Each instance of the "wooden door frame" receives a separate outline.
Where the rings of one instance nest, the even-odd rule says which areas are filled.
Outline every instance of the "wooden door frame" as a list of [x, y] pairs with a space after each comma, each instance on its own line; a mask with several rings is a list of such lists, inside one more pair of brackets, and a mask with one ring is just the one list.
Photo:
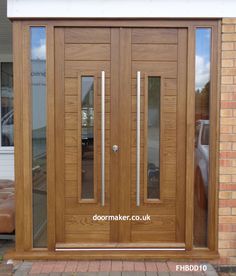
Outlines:
[[[218, 185], [219, 131], [219, 104], [220, 94], [219, 87], [220, 65], [220, 57], [221, 41], [220, 37], [221, 29], [221, 21], [217, 19], [202, 20], [190, 19], [165, 19], [161, 20], [151, 19], [79, 19], [73, 20], [63, 19], [47, 20], [43, 19], [35, 20], [27, 20], [12, 19], [13, 23], [14, 75], [14, 100], [15, 124], [14, 128], [15, 140], [15, 167], [16, 189], [16, 247], [14, 252], [6, 254], [5, 258], [26, 259], [34, 259], [67, 258], [97, 258], [102, 253], [105, 258], [188, 258], [216, 258], [218, 254]], [[186, 191], [186, 252], [158, 251], [147, 251], [143, 252], [129, 251], [125, 252], [119, 251], [97, 251], [59, 252], [55, 252], [55, 219], [56, 202], [55, 195], [55, 156], [57, 145], [54, 145], [55, 139], [55, 92], [56, 78], [54, 54], [55, 48], [54, 34], [57, 27], [140, 27], [187, 28], [188, 32], [187, 107], [187, 120], [186, 133], [187, 139], [186, 148], [187, 152]], [[29, 52], [30, 48], [29, 41], [29, 30], [30, 26], [45, 26], [47, 31], [47, 59], [46, 63], [47, 77], [47, 110], [49, 115], [47, 119], [47, 174], [48, 188], [48, 204], [50, 203], [48, 210], [48, 249], [34, 249], [32, 241], [32, 196], [31, 159], [30, 105], [30, 73]], [[194, 165], [193, 157], [194, 149], [194, 119], [195, 95], [194, 91], [195, 39], [195, 31], [196, 27], [208, 27], [212, 29], [212, 49], [211, 60], [212, 64], [211, 77], [211, 92], [211, 110], [211, 151], [209, 203], [209, 230], [211, 234], [209, 240], [209, 248], [193, 248], [193, 195]]]

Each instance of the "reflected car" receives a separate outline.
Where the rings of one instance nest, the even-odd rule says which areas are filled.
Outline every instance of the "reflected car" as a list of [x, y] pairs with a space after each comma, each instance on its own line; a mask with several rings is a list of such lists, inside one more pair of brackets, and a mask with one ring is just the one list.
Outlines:
[[208, 192], [209, 170], [209, 120], [199, 120], [196, 122], [195, 143], [195, 191], [197, 194], [198, 201], [200, 206], [203, 208], [205, 208], [207, 202], [208, 196]]
[[3, 116], [1, 120], [2, 134], [2, 144], [5, 146], [13, 146], [14, 142], [14, 114], [13, 110], [11, 110]]

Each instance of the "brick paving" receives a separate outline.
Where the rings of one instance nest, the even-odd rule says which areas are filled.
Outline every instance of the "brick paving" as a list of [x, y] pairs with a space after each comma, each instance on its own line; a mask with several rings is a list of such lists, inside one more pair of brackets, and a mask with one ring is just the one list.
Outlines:
[[4, 263], [0, 265], [0, 275], [6, 275], [24, 276], [29, 275], [34, 276], [38, 275], [43, 276], [43, 275], [52, 276], [98, 276], [166, 276], [197, 275], [209, 276], [226, 275], [236, 275], [234, 274], [218, 274], [211, 264], [207, 264], [207, 272], [180, 272], [176, 271], [176, 265], [204, 264], [202, 263], [177, 262], [169, 261], [165, 262], [161, 261], [160, 262], [154, 261], [127, 261], [113, 260], [111, 261], [30, 261], [15, 261], [11, 264]]

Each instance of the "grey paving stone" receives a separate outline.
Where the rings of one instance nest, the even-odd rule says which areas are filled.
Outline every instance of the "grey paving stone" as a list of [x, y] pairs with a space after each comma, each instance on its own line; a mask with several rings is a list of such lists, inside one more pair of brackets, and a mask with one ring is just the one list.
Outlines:
[[13, 269], [16, 270], [20, 268], [23, 263], [23, 261], [13, 261]]
[[213, 271], [206, 271], [205, 274], [207, 276], [218, 276], [218, 274], [215, 270]]
[[14, 265], [14, 269], [16, 269], [22, 271], [30, 271], [32, 267], [32, 264], [26, 263], [27, 264], [23, 263], [20, 265], [18, 266], [20, 267], [15, 267]]
[[158, 276], [168, 276], [171, 275], [167, 272], [158, 272]]
[[[146, 272], [146, 274], [144, 275], [149, 276], [158, 276], [158, 273], [156, 272]], [[163, 274], [163, 276], [164, 276], [164, 275]]]
[[109, 276], [109, 272], [99, 272], [98, 271], [97, 276]]
[[214, 267], [210, 264], [208, 263], [203, 263], [200, 265], [206, 265], [207, 267], [207, 271], [215, 271]]
[[120, 272], [111, 272], [110, 271], [109, 276], [121, 276], [123, 274]]
[[53, 272], [49, 274], [51, 275], [49, 276], [61, 276], [63, 274], [58, 272]]
[[14, 276], [24, 276], [28, 275], [28, 272], [26, 271], [21, 271], [19, 270], [13, 273]]
[[28, 272], [29, 271], [19, 271], [19, 270], [13, 273], [14, 276], [25, 276], [29, 275]]
[[33, 262], [28, 261], [24, 261], [23, 263], [22, 261], [22, 266], [28, 266], [26, 267], [31, 266], [33, 265]]

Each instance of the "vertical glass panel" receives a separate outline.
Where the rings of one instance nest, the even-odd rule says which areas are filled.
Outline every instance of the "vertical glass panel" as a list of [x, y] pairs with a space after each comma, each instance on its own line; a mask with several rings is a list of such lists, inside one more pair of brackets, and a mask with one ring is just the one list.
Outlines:
[[2, 147], [6, 147], [13, 146], [14, 144], [13, 134], [14, 124], [13, 103], [13, 68], [12, 63], [8, 62], [5, 62], [1, 63], [1, 88], [0, 92], [1, 100], [0, 98], [1, 106], [1, 145]]
[[33, 210], [33, 247], [47, 247], [47, 181], [46, 150], [46, 31], [45, 27], [31, 27], [31, 80], [32, 114], [32, 166]]
[[160, 197], [160, 185], [159, 180], [160, 180], [159, 176], [160, 168], [160, 77], [154, 77], [148, 77], [148, 130], [147, 136], [148, 150], [147, 157], [148, 155], [147, 174], [147, 199], [156, 199]]
[[194, 246], [199, 247], [207, 247], [208, 225], [208, 209], [209, 163], [209, 144], [210, 108], [209, 104], [210, 100], [210, 86], [211, 40], [211, 28], [197, 28], [196, 31], [195, 68], [195, 172], [194, 195]]
[[94, 77], [90, 76], [83, 76], [81, 79], [81, 88], [82, 94], [81, 92], [82, 114], [82, 180], [81, 199], [94, 199]]

